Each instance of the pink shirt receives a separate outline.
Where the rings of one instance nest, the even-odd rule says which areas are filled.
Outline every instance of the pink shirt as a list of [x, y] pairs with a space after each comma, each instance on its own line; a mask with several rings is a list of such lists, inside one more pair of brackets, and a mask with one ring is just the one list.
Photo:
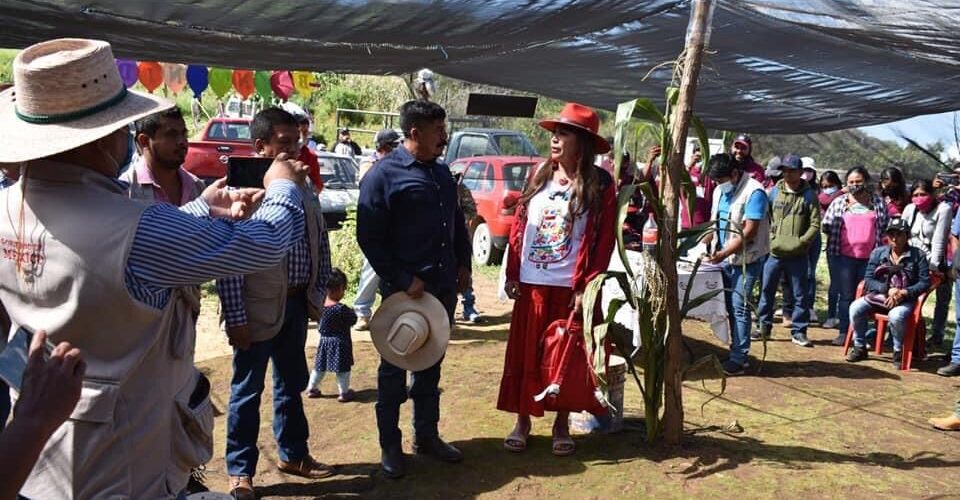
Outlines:
[[[173, 203], [162, 188], [154, 179], [150, 170], [143, 159], [140, 159], [135, 165], [130, 167], [135, 169], [137, 182], [142, 185], [149, 185], [153, 188], [153, 192], [155, 201], [160, 202]], [[197, 179], [193, 175], [186, 171], [181, 166], [178, 170], [181, 186], [180, 207], [192, 200], [193, 187]]]
[[843, 214], [843, 229], [840, 240], [840, 251], [841, 255], [858, 259], [868, 259], [876, 244], [876, 212], [872, 210], [867, 210], [860, 213], [855, 213], [848, 211]]

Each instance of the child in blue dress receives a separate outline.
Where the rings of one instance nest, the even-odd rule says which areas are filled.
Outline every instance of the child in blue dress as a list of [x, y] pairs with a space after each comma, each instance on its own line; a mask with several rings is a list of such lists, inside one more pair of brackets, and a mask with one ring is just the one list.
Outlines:
[[351, 368], [354, 362], [350, 329], [358, 320], [353, 308], [341, 303], [347, 283], [347, 277], [339, 268], [333, 268], [327, 284], [327, 296], [318, 325], [320, 339], [315, 359], [315, 365], [309, 380], [308, 398], [319, 398], [321, 394], [319, 387], [326, 372], [332, 372], [336, 374], [339, 393], [338, 402], [348, 402], [354, 400], [354, 392], [350, 387]]

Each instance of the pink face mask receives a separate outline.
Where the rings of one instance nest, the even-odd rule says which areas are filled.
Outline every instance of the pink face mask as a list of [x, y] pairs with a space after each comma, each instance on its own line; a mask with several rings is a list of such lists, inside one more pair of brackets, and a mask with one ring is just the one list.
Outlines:
[[934, 207], [935, 201], [933, 197], [927, 194], [922, 195], [914, 196], [912, 198], [912, 203], [922, 212], [928, 212]]

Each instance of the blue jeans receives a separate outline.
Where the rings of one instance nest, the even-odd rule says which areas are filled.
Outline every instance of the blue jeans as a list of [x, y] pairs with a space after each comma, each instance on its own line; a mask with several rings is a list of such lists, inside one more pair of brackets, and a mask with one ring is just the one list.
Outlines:
[[839, 256], [827, 253], [827, 259], [829, 279], [828, 293], [827, 318], [838, 318], [838, 307], [840, 291], [840, 283]]
[[[819, 258], [821, 251], [821, 240], [819, 234], [808, 248], [807, 256], [808, 260], [806, 296], [808, 304], [805, 308], [809, 314], [807, 322], [816, 319], [816, 314], [814, 309], [816, 298], [816, 271]], [[786, 275], [783, 282], [783, 306], [782, 311], [784, 317], [793, 317], [793, 311], [795, 303], [795, 297]]]
[[[957, 326], [957, 331], [955, 331], [955, 336], [953, 341], [950, 361], [951, 363], [960, 364], [960, 280], [954, 281], [954, 293], [958, 299], [956, 304], [955, 311]], [[960, 402], [958, 402], [958, 408], [960, 408]]]
[[747, 303], [748, 299], [752, 297], [754, 288], [763, 271], [764, 261], [761, 259], [747, 265], [745, 274], [742, 266], [724, 263], [723, 272], [726, 304], [728, 316], [730, 322], [731, 342], [729, 357], [731, 361], [741, 364], [746, 362], [750, 346], [751, 310]]
[[[865, 347], [865, 338], [869, 323], [877, 309], [871, 305], [863, 298], [859, 298], [849, 306], [850, 315], [849, 320], [854, 326], [854, 336], [853, 340], [856, 347]], [[887, 328], [893, 340], [894, 351], [902, 351], [902, 342], [906, 324], [909, 317], [913, 310], [915, 301], [907, 300], [891, 309], [887, 314], [888, 319]], [[883, 342], [882, 338], [877, 337], [876, 342]]]
[[[773, 314], [776, 298], [776, 292], [780, 285], [781, 275], [785, 275], [790, 283], [794, 299], [798, 307], [794, 307], [792, 311], [792, 332], [793, 336], [806, 335], [809, 319], [809, 300], [807, 296], [808, 284], [808, 257], [804, 255], [790, 258], [779, 258], [771, 254], [767, 258], [763, 267], [762, 288], [759, 306], [759, 321], [762, 328], [769, 329], [772, 325]], [[788, 312], [784, 306], [784, 316]]]
[[849, 328], [851, 315], [850, 307], [855, 298], [857, 288], [859, 284], [864, 278], [868, 260], [852, 258], [842, 255], [836, 255], [837, 273], [835, 277], [839, 282], [838, 318], [839, 322], [838, 328], [839, 334], [845, 336]]
[[943, 341], [949, 307], [952, 296], [953, 284], [946, 277], [936, 290], [936, 301], [930, 337], [934, 342], [939, 343]]
[[[409, 398], [413, 399], [413, 412], [412, 416], [415, 439], [424, 439], [438, 436], [438, 426], [440, 411], [439, 401], [440, 397], [439, 383], [443, 358], [434, 365], [424, 370], [411, 373], [409, 389], [407, 385], [407, 371], [381, 358], [377, 376], [378, 393], [375, 408], [380, 445], [383, 450], [401, 446], [402, 433], [399, 427], [400, 406]], [[457, 300], [456, 293], [439, 297], [447, 310], [449, 320], [453, 323], [453, 315]]]
[[461, 302], [465, 315], [469, 312], [475, 312], [475, 303], [476, 299], [473, 287], [471, 286], [461, 294], [462, 299]]
[[277, 336], [269, 340], [253, 343], [248, 350], [234, 349], [233, 373], [227, 423], [226, 461], [228, 474], [232, 476], [254, 476], [259, 456], [257, 442], [260, 426], [260, 405], [267, 365], [270, 359], [273, 363], [273, 403], [274, 407], [273, 430], [278, 446], [279, 458], [286, 462], [298, 461], [307, 455], [308, 424], [303, 410], [302, 393], [306, 388], [309, 374], [305, 353], [305, 346], [308, 320], [305, 293], [300, 293], [287, 297], [284, 322]]
[[369, 319], [372, 315], [372, 308], [376, 298], [376, 294], [381, 280], [372, 267], [368, 260], [365, 257], [359, 281], [357, 293], [354, 303], [354, 308], [358, 317]]

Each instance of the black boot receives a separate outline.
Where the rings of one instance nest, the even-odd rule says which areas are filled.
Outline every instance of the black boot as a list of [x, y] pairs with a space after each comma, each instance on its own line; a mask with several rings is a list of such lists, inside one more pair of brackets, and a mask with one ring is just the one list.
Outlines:
[[400, 444], [386, 449], [382, 449], [381, 460], [382, 469], [386, 477], [392, 479], [398, 479], [404, 476], [405, 472], [404, 461], [404, 456]]
[[462, 461], [463, 457], [462, 452], [455, 447], [445, 442], [437, 436], [428, 438], [416, 439], [413, 448], [415, 453], [427, 455], [448, 463], [457, 463]]

